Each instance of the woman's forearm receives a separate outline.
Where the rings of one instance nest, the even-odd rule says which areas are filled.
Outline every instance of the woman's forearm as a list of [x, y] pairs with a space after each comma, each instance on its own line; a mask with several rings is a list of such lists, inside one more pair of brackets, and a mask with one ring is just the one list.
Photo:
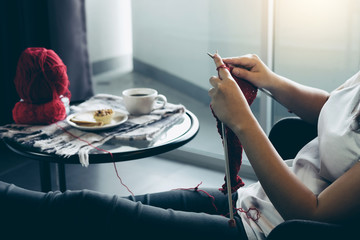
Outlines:
[[247, 156], [263, 188], [271, 201], [284, 219], [292, 219], [296, 218], [307, 219], [311, 219], [316, 209], [316, 196], [302, 183], [298, 179], [290, 170], [276, 151], [254, 117], [248, 121], [246, 127], [242, 126], [241, 128], [234, 130], [243, 146]]
[[360, 163], [356, 163], [340, 177], [318, 195], [315, 195], [307, 186], [302, 183], [280, 157], [259, 125], [254, 117], [248, 117], [246, 127], [235, 128], [235, 131], [258, 178], [258, 179], [271, 202], [280, 214], [285, 220], [296, 219], [304, 219], [334, 223], [352, 223], [357, 220], [360, 213], [360, 185], [358, 184], [360, 180]]
[[309, 123], [316, 124], [318, 119], [319, 114], [323, 106], [329, 97], [329, 93], [325, 91], [319, 89], [306, 86], [300, 84], [281, 76], [274, 74], [273, 76], [272, 85], [267, 88], [272, 94], [276, 100], [290, 111]]

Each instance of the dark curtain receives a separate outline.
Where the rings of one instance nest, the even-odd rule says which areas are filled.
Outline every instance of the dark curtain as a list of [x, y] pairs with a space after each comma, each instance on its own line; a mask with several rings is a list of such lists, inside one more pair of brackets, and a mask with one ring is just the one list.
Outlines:
[[72, 96], [71, 102], [81, 101], [86, 99], [93, 95], [90, 64], [88, 54], [86, 34], [85, 7], [85, 0], [62, 0], [58, 1], [50, 0], [0, 0], [0, 12], [1, 24], [0, 31], [1, 35], [0, 50], [0, 115], [0, 125], [13, 122], [12, 115], [12, 108], [19, 99], [13, 82], [16, 70], [17, 62], [20, 55], [23, 50], [29, 47], [43, 47], [54, 50], [60, 57], [66, 66], [70, 82], [70, 89]]

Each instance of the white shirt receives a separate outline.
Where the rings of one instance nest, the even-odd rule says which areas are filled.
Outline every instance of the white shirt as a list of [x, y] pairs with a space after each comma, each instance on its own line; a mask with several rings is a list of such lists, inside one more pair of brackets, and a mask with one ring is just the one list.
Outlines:
[[[328, 100], [323, 107], [319, 115], [318, 128], [318, 136], [302, 148], [293, 160], [288, 160], [287, 163], [292, 162], [292, 170], [295, 174], [314, 194], [318, 194], [349, 169], [360, 159], [360, 131], [353, 131], [354, 127], [358, 127], [355, 117], [360, 111], [360, 72], [359, 72], [344, 83], [341, 88], [332, 92]], [[274, 227], [283, 222], [283, 219], [269, 200], [259, 182], [246, 187], [240, 188], [238, 192], [237, 208], [241, 208], [246, 211], [250, 208], [257, 208], [260, 213], [260, 218], [255, 222], [247, 217], [245, 213], [238, 212], [242, 219], [247, 234], [250, 239], [265, 239]], [[251, 211], [253, 217], [257, 212]]]

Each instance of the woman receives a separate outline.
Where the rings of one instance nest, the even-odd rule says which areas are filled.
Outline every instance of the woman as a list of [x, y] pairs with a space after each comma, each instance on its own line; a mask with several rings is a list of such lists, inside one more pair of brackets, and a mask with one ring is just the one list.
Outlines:
[[[143, 239], [147, 237], [162, 239], [265, 239], [273, 228], [285, 220], [294, 219], [318, 220], [333, 223], [349, 224], [357, 220], [360, 210], [360, 164], [358, 163], [360, 150], [359, 117], [360, 107], [360, 74], [356, 75], [343, 84], [340, 88], [330, 94], [320, 90], [303, 86], [271, 72], [258, 57], [253, 55], [223, 59], [216, 53], [214, 59], [216, 67], [220, 67], [218, 77], [214, 76], [209, 79], [213, 87], [209, 91], [212, 109], [218, 118], [234, 131], [239, 139], [260, 182], [240, 189], [232, 196], [239, 210], [235, 217], [236, 227], [230, 227], [225, 216], [228, 212], [227, 196], [218, 191], [209, 189], [177, 190], [134, 197], [122, 198], [102, 194], [85, 190], [62, 193], [34, 193], [0, 182], [1, 213], [7, 212], [10, 217], [7, 222], [10, 226], [13, 221], [19, 227], [19, 221], [23, 221], [29, 228], [32, 224], [45, 226], [46, 231], [52, 232], [60, 226], [84, 237], [89, 237], [109, 235], [128, 236], [134, 239]], [[232, 74], [248, 81], [260, 88], [267, 89], [282, 104], [303, 119], [318, 126], [318, 136], [304, 147], [298, 154], [293, 163], [293, 167], [289, 168], [273, 147], [252, 113], [245, 98], [228, 69], [220, 68], [224, 64], [233, 65]], [[14, 211], [28, 218], [19, 218]], [[249, 213], [248, 209], [256, 209], [256, 213]], [[259, 218], [253, 216], [259, 213]]]
[[294, 219], [306, 219], [337, 223], [349, 223], [357, 220], [360, 210], [360, 154], [359, 114], [360, 110], [360, 75], [356, 75], [343, 84], [340, 88], [330, 94], [320, 90], [303, 86], [278, 75], [270, 71], [256, 55], [250, 55], [238, 58], [221, 59], [217, 53], [214, 58], [217, 68], [225, 63], [236, 66], [232, 71], [233, 75], [246, 80], [258, 87], [269, 90], [277, 101], [303, 119], [318, 126], [319, 137], [310, 142], [300, 151], [295, 160], [293, 170], [289, 169], [272, 146], [253, 115], [243, 95], [237, 86], [228, 70], [224, 68], [219, 68], [219, 77], [211, 77], [210, 82], [213, 87], [209, 92], [212, 99], [211, 105], [217, 117], [235, 132], [243, 146], [260, 183], [250, 187], [250, 189], [239, 189], [238, 194], [237, 207], [246, 208], [256, 205], [261, 213], [261, 217], [256, 224], [242, 217], [248, 234], [261, 238], [269, 233], [273, 227], [285, 220]]

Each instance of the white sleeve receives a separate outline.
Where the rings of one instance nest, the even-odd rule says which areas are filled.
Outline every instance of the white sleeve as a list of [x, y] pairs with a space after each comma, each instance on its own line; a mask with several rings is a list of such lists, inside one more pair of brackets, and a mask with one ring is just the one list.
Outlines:
[[354, 85], [360, 83], [360, 71], [358, 72], [350, 78], [347, 80], [341, 85], [336, 89], [333, 91], [341, 90], [341, 89], [349, 87]]

